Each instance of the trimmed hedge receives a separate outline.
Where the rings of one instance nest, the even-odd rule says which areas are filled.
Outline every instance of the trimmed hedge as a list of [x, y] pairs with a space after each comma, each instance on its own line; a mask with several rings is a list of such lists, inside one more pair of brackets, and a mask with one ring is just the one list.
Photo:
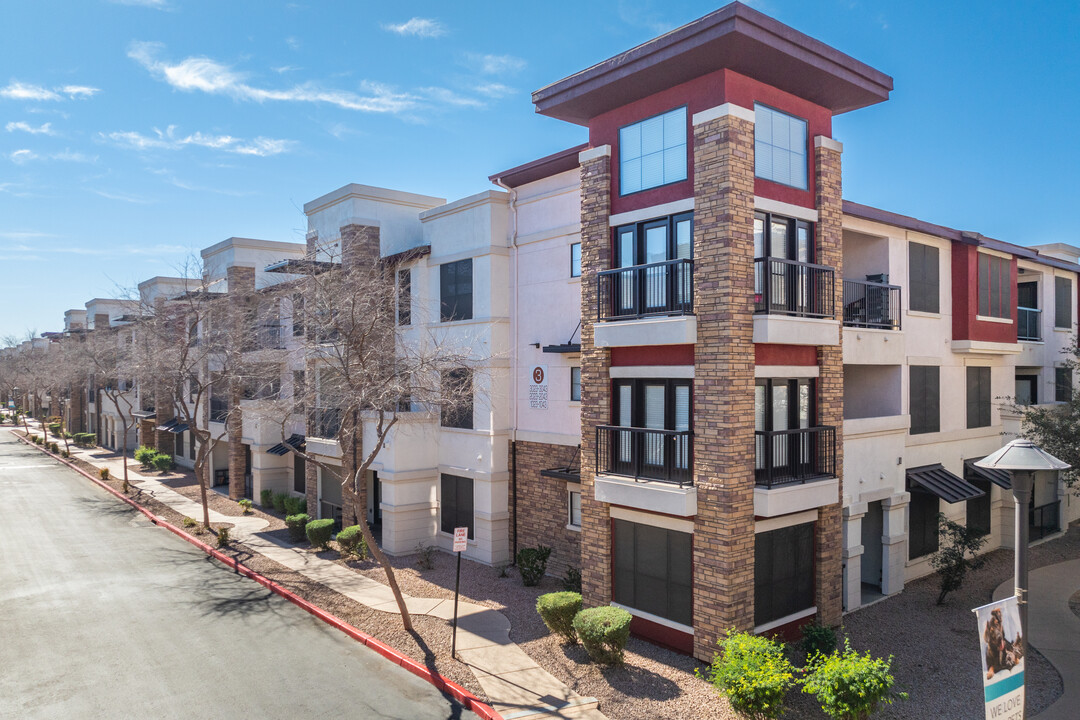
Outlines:
[[562, 636], [567, 644], [576, 644], [578, 640], [573, 623], [576, 616], [582, 609], [582, 597], [580, 593], [565, 591], [541, 595], [537, 600], [536, 609], [549, 630]]
[[583, 610], [576, 615], [573, 621], [573, 629], [591, 658], [597, 662], [607, 664], [622, 664], [624, 651], [629, 636], [632, 617], [629, 612], [620, 608], [606, 606]]
[[168, 455], [158, 453], [153, 457], [152, 462], [153, 467], [159, 471], [164, 472], [170, 470], [174, 465], [174, 461], [172, 457]]
[[286, 508], [285, 503], [289, 496], [285, 493], [275, 492], [272, 496], [272, 504], [274, 510], [280, 513], [285, 513]]
[[97, 437], [95, 433], [75, 433], [72, 438], [76, 445], [84, 447], [90, 447], [96, 445]]
[[260, 505], [265, 508], [271, 508], [273, 503], [273, 489], [265, 488], [260, 491]]
[[311, 517], [305, 513], [301, 513], [296, 515], [286, 516], [285, 521], [289, 531], [290, 539], [295, 542], [300, 542], [304, 540], [306, 536], [306, 526], [311, 521]]
[[311, 544], [321, 549], [327, 549], [333, 532], [334, 520], [327, 518], [312, 521], [307, 524], [305, 530], [306, 535]]
[[[156, 449], [146, 446], [141, 446], [136, 449], [134, 454], [135, 460], [145, 467], [148, 467], [152, 465], [153, 459], [157, 454]], [[75, 439], [76, 443], [80, 445], [79, 437], [84, 434], [76, 434]]]
[[336, 539], [344, 553], [352, 554], [357, 556], [362, 560], [367, 559], [368, 549], [365, 538], [359, 525], [354, 525], [342, 529], [337, 535]]
[[553, 551], [551, 547], [540, 545], [535, 548], [528, 547], [520, 549], [517, 554], [516, 559], [519, 571], [524, 586], [535, 586], [539, 584], [546, 572], [547, 562]]
[[302, 497], [286, 496], [283, 505], [283, 512], [287, 515], [294, 515], [304, 513], [307, 511], [307, 501], [306, 497]]

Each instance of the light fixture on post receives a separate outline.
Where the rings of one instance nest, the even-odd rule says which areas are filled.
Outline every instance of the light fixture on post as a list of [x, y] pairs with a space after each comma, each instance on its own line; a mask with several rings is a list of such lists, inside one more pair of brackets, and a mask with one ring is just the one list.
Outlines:
[[1010, 471], [1012, 476], [1012, 487], [1015, 503], [1014, 523], [1015, 527], [1014, 567], [1015, 591], [1020, 614], [1022, 653], [1026, 659], [1028, 650], [1028, 609], [1027, 604], [1028, 576], [1028, 549], [1029, 527], [1027, 512], [1033, 490], [1035, 473], [1041, 471], [1060, 471], [1072, 467], [1046, 452], [1027, 439], [1020, 438], [1010, 442], [997, 451], [976, 462], [977, 467]]

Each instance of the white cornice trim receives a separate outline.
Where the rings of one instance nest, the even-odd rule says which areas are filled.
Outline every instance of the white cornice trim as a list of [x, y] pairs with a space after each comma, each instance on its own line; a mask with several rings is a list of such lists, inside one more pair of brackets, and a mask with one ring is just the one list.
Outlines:
[[579, 163], [583, 164], [594, 159], [611, 155], [611, 146], [607, 144], [601, 146], [584, 150], [579, 153]]
[[632, 522], [691, 534], [694, 533], [694, 520], [676, 518], [665, 515], [659, 515], [613, 505], [610, 508], [610, 517], [614, 519], [620, 519]]
[[818, 515], [818, 510], [808, 510], [801, 512], [759, 520], [755, 521], [754, 530], [756, 534], [762, 533], [797, 525], [804, 524], [817, 521]]
[[609, 226], [614, 227], [693, 210], [695, 206], [695, 199], [691, 197], [662, 204], [609, 216]]
[[610, 368], [610, 377], [614, 379], [627, 378], [641, 378], [648, 379], [657, 378], [692, 379], [694, 375], [694, 365], [675, 365], [673, 366], [615, 366]]
[[819, 218], [817, 210], [793, 204], [759, 196], [755, 196], [754, 201], [755, 209], [765, 212], [774, 213], [810, 222], [818, 222]]
[[756, 117], [754, 110], [730, 103], [725, 103], [696, 113], [692, 117], [692, 124], [695, 126], [723, 117], [730, 115], [754, 124]]
[[835, 139], [825, 136], [819, 135], [814, 137], [814, 148], [822, 148], [840, 153], [843, 153], [843, 144]]
[[820, 376], [820, 370], [819, 366], [783, 366], [757, 365], [755, 368], [755, 378], [816, 378]]

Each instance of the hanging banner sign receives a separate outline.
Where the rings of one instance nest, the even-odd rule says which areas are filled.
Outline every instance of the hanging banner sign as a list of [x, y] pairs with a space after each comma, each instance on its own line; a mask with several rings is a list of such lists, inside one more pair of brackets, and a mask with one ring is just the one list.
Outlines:
[[1024, 720], [1024, 674], [1025, 668], [1019, 611], [1016, 596], [1011, 597], [975, 609], [980, 635], [984, 688], [986, 720]]
[[546, 365], [538, 365], [531, 368], [529, 382], [529, 407], [537, 409], [548, 409], [548, 384], [547, 375], [548, 369]]

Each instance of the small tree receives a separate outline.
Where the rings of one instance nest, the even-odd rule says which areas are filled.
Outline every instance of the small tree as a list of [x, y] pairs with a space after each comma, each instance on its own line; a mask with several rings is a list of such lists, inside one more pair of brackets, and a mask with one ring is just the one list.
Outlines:
[[825, 714], [834, 720], [867, 720], [882, 705], [891, 704], [896, 699], [907, 699], [906, 693], [893, 693], [894, 678], [891, 674], [892, 655], [887, 659], [880, 658], [874, 659], [869, 654], [861, 655], [845, 641], [845, 650], [818, 659], [810, 668], [810, 674], [803, 682], [802, 691], [815, 696]]
[[785, 697], [788, 691], [795, 683], [795, 669], [785, 656], [783, 645], [778, 641], [744, 632], [730, 632], [718, 641], [722, 651], [715, 658], [705, 673], [705, 678], [719, 690], [726, 695], [733, 709], [742, 716], [754, 720], [771, 720], [783, 715]]
[[1080, 491], [1080, 444], [1076, 440], [1080, 435], [1080, 394], [1074, 386], [1073, 379], [1080, 366], [1080, 347], [1074, 337], [1072, 345], [1064, 353], [1066, 357], [1064, 364], [1069, 379], [1067, 388], [1063, 388], [1068, 399], [1062, 403], [1054, 405], [1013, 405], [1011, 409], [1021, 414], [1021, 424], [1023, 436], [1033, 441], [1050, 454], [1070, 464], [1072, 468], [1061, 471], [1060, 475], [1066, 486], [1075, 492]]
[[969, 570], [979, 570], [985, 563], [985, 557], [977, 555], [987, 540], [987, 536], [974, 529], [948, 519], [943, 513], [938, 513], [938, 530], [941, 541], [939, 550], [931, 555], [930, 562], [933, 568], [938, 572], [940, 580], [940, 591], [937, 601], [937, 605], [942, 605], [947, 594], [961, 588]]

